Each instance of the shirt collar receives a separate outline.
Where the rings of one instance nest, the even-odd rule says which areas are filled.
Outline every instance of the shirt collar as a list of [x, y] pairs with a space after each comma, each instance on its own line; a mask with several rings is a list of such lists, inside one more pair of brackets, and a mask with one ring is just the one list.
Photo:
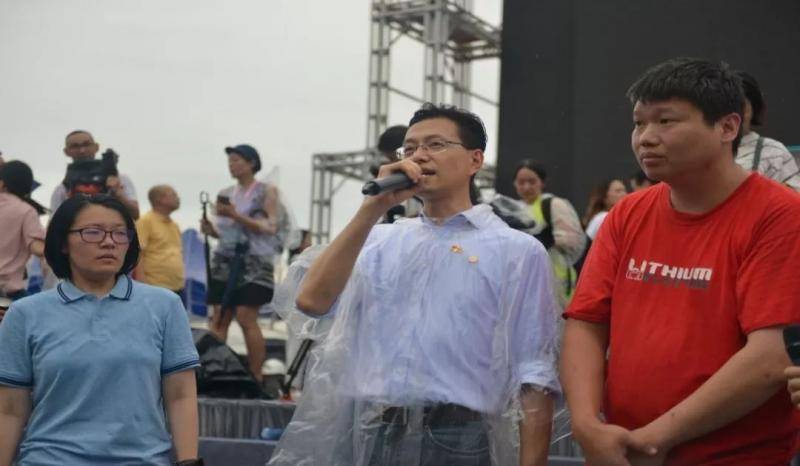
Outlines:
[[[478, 229], [483, 229], [488, 227], [491, 223], [491, 218], [493, 214], [492, 208], [488, 205], [484, 204], [478, 204], [447, 219], [442, 224], [442, 226], [454, 226], [466, 224], [470, 224]], [[436, 225], [424, 212], [421, 215], [422, 222], [429, 225]]]
[[[58, 284], [57, 291], [62, 301], [67, 304], [80, 300], [88, 294], [77, 287], [69, 280], [64, 280]], [[109, 293], [110, 297], [121, 300], [129, 300], [132, 293], [132, 280], [126, 275], [120, 275], [117, 280], [114, 286]]]

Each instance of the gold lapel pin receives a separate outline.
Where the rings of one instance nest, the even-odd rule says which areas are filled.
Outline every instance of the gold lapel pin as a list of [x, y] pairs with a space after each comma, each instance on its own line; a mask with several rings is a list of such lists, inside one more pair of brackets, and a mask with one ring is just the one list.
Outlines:
[[469, 256], [468, 261], [469, 263], [474, 264], [478, 262], [478, 257], [473, 255], [474, 256]]
[[450, 250], [454, 253], [459, 253], [463, 252], [463, 250], [459, 245], [455, 244], [451, 246]]

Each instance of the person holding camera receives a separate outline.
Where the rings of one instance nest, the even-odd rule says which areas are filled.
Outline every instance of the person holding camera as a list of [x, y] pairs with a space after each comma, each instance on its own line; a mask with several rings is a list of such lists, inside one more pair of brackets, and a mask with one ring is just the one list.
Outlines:
[[[44, 253], [44, 231], [38, 217], [45, 212], [44, 208], [30, 198], [33, 182], [32, 172], [28, 165], [20, 161], [13, 160], [0, 165], [0, 216], [3, 220], [3, 227], [0, 231], [0, 298], [10, 302], [26, 296], [24, 275], [26, 263], [32, 254], [43, 257]], [[0, 321], [6, 312], [0, 307]]]
[[139, 207], [135, 188], [130, 178], [123, 174], [119, 174], [116, 169], [116, 161], [117, 155], [109, 149], [103, 155], [103, 160], [95, 160], [99, 146], [94, 140], [90, 132], [83, 130], [74, 130], [67, 135], [65, 141], [64, 154], [74, 160], [68, 168], [67, 175], [62, 183], [58, 185], [51, 196], [50, 209], [54, 213], [63, 202], [77, 192], [92, 194], [103, 192], [111, 195], [121, 202], [131, 213], [134, 220], [139, 219]]
[[63, 280], [55, 288], [12, 303], [0, 328], [0, 466], [19, 465], [170, 465], [172, 457], [182, 465], [203, 465], [198, 456], [198, 427], [197, 396], [194, 369], [201, 366], [186, 314], [178, 296], [170, 291], [133, 281], [129, 276], [139, 257], [139, 247], [134, 222], [128, 209], [112, 196], [103, 194], [91, 196], [77, 195], [64, 202], [49, 223], [45, 241], [45, 255], [55, 274]]
[[221, 341], [226, 342], [228, 329], [234, 315], [242, 328], [248, 353], [249, 368], [256, 380], [261, 382], [263, 378], [261, 368], [266, 356], [265, 342], [257, 321], [259, 307], [271, 301], [274, 289], [273, 268], [273, 258], [276, 251], [274, 237], [278, 231], [279, 201], [277, 187], [256, 180], [255, 175], [261, 168], [260, 156], [255, 148], [245, 143], [234, 147], [227, 147], [228, 165], [232, 177], [237, 180], [237, 184], [224, 189], [218, 195], [216, 205], [216, 222], [201, 220], [201, 231], [220, 240], [211, 260], [211, 275], [208, 279], [208, 303], [215, 306], [209, 322], [209, 330]]

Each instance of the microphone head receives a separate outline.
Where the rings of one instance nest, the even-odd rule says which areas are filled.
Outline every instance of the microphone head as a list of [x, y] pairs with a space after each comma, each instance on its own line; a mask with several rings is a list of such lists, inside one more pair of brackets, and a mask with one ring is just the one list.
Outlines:
[[783, 328], [783, 338], [787, 352], [794, 365], [800, 365], [800, 324], [792, 324]]
[[361, 191], [363, 195], [375, 195], [380, 193], [380, 186], [374, 181], [367, 181], [363, 186]]

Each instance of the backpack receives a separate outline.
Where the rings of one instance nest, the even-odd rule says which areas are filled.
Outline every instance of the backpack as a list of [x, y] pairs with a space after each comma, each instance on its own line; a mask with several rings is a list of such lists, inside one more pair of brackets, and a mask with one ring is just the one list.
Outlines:
[[[547, 197], [542, 200], [542, 213], [546, 223], [547, 223], [547, 228], [535, 237], [548, 247], [547, 243], [544, 242], [548, 240], [550, 245], [554, 244], [554, 240], [552, 230], [552, 219], [551, 208], [552, 200], [556, 197]], [[577, 275], [579, 276], [587, 256], [593, 240], [584, 234], [585, 238], [585, 247], [580, 257], [573, 265]], [[539, 236], [543, 236], [543, 238], [539, 238]]]

